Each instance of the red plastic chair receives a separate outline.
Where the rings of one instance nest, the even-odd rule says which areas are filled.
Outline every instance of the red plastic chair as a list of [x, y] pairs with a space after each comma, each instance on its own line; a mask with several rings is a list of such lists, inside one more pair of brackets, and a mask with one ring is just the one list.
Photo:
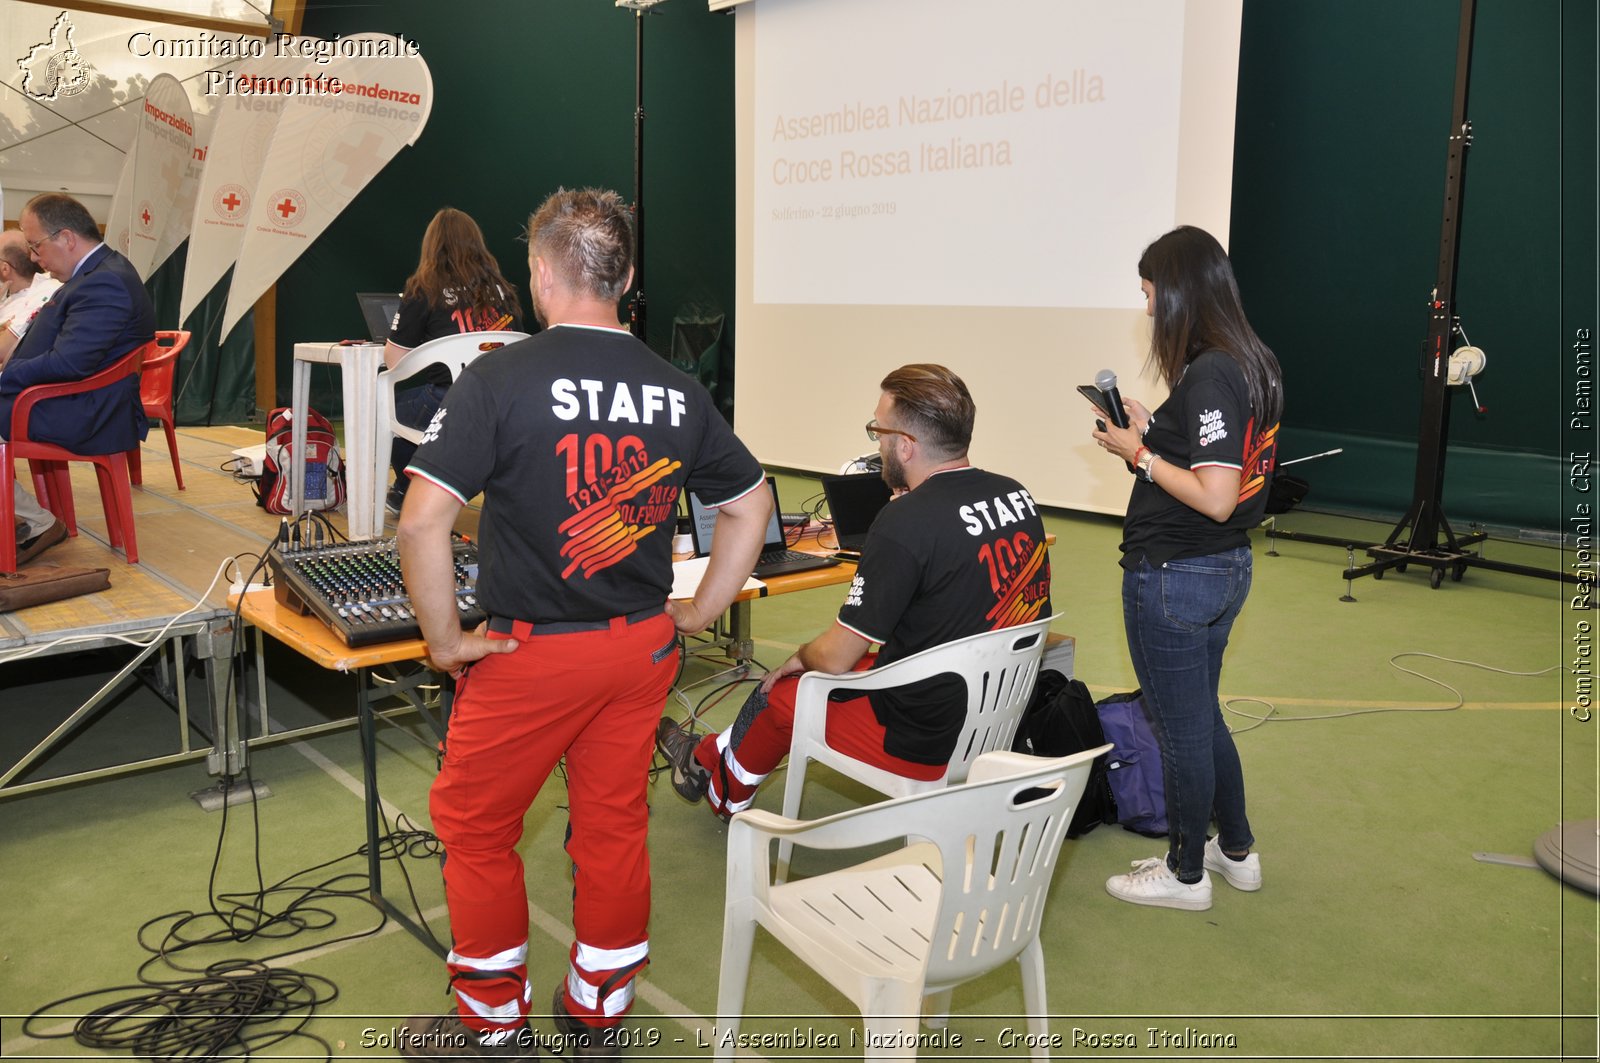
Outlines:
[[[155, 333], [156, 350], [145, 358], [140, 371], [141, 378], [140, 397], [145, 414], [153, 422], [159, 421], [164, 429], [177, 485], [181, 491], [184, 486], [174, 428], [173, 401], [173, 387], [178, 355], [189, 342], [191, 332], [183, 330], [162, 330]], [[128, 451], [131, 484], [142, 485], [142, 465], [140, 447]]]
[[14, 508], [14, 460], [27, 459], [40, 503], [66, 524], [70, 535], [77, 535], [68, 462], [85, 461], [95, 464], [111, 546], [123, 549], [130, 565], [138, 562], [127, 458], [124, 452], [105, 455], [80, 455], [53, 444], [31, 440], [28, 435], [28, 422], [34, 405], [47, 399], [99, 389], [138, 372], [144, 355], [157, 349], [155, 340], [128, 353], [107, 368], [81, 381], [37, 385], [23, 390], [13, 405], [10, 440], [0, 440], [0, 572], [16, 572], [17, 541]]

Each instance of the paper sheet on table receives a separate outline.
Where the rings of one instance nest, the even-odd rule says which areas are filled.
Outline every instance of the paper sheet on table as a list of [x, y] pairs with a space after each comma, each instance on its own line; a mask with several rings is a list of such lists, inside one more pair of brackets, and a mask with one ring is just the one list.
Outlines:
[[[670, 597], [674, 599], [688, 599], [693, 597], [709, 563], [710, 557], [696, 557], [685, 560], [673, 562], [674, 581]], [[766, 585], [760, 580], [751, 575], [745, 582], [743, 589], [761, 589]]]

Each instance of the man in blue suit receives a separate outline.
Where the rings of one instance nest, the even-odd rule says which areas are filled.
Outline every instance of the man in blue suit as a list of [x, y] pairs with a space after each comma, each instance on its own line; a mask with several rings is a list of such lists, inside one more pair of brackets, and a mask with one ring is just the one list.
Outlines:
[[[48, 193], [34, 197], [23, 208], [18, 225], [33, 260], [63, 284], [38, 313], [0, 376], [0, 435], [10, 436], [12, 406], [22, 390], [33, 385], [86, 379], [155, 337], [155, 313], [150, 299], [133, 265], [122, 255], [105, 246], [92, 216], [78, 201], [64, 194]], [[46, 400], [32, 410], [28, 436], [84, 454], [109, 454], [132, 449], [145, 437], [148, 424], [140, 402], [137, 375], [89, 392]], [[66, 537], [66, 527], [36, 503], [18, 483], [15, 493], [19, 567]]]

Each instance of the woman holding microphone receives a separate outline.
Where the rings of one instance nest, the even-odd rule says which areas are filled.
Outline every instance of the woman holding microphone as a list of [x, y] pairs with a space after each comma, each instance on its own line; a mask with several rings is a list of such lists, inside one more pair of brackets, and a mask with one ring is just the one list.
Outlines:
[[[1130, 427], [1098, 426], [1092, 436], [1103, 449], [1136, 471], [1122, 541], [1124, 619], [1130, 656], [1162, 750], [1170, 828], [1169, 851], [1106, 881], [1109, 894], [1131, 903], [1194, 910], [1211, 907], [1211, 871], [1242, 891], [1260, 889], [1261, 870], [1246, 812], [1242, 765], [1218, 703], [1219, 675], [1231, 628], [1250, 589], [1253, 566], [1247, 532], [1263, 519], [1283, 401], [1280, 366], [1245, 318], [1230, 261], [1214, 236], [1185, 225], [1159, 238], [1145, 250], [1137, 266], [1148, 313], [1154, 320], [1149, 359], [1171, 392], [1153, 414], [1137, 401], [1123, 400]], [[1214, 813], [1219, 834], [1207, 838]]]

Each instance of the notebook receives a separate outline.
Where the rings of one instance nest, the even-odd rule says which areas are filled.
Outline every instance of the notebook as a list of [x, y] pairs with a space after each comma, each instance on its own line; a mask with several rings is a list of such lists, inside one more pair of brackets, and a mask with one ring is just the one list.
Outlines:
[[377, 293], [357, 293], [357, 298], [372, 341], [382, 343], [386, 341], [390, 333], [402, 299], [401, 293]]
[[[825, 567], [839, 563], [838, 559], [793, 551], [788, 548], [779, 518], [781, 510], [774, 478], [767, 477], [766, 482], [770, 492], [773, 509], [769, 520], [762, 552], [753, 572], [754, 577], [764, 579], [777, 575]], [[696, 553], [703, 556], [710, 554], [718, 511], [705, 506], [696, 493], [690, 491], [689, 498], [692, 536]]]
[[890, 491], [882, 476], [876, 473], [822, 476], [822, 484], [840, 551], [859, 554], [864, 546], [867, 534], [878, 514], [891, 498]]

